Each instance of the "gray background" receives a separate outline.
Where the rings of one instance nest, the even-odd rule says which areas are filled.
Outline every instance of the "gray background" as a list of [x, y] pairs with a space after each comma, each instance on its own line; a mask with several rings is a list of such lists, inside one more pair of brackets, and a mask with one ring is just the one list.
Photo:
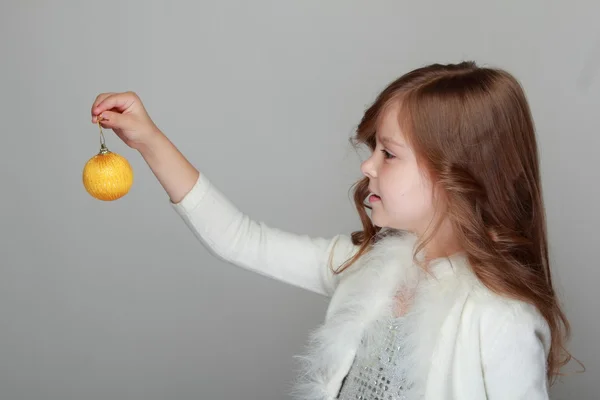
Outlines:
[[[539, 132], [555, 281], [573, 327], [572, 352], [585, 363], [588, 372], [567, 377], [552, 390], [554, 399], [597, 399], [600, 359], [598, 309], [597, 228], [599, 220], [598, 167], [600, 90], [600, 3], [596, 1], [298, 1], [241, 0], [188, 2], [146, 1], [8, 1], [0, 4], [0, 106], [2, 134], [0, 217], [0, 398], [9, 400], [98, 399], [285, 399], [296, 368], [292, 356], [302, 351], [308, 332], [322, 321], [327, 299], [236, 268], [210, 257], [171, 209], [166, 196], [140, 156], [107, 131], [107, 146], [128, 158], [136, 173], [132, 192], [118, 202], [106, 203], [91, 199], [80, 182], [83, 164], [98, 151], [98, 131], [88, 116], [91, 103], [100, 91], [138, 91], [153, 118], [190, 160], [250, 216], [294, 232], [328, 236], [360, 227], [349, 196], [349, 187], [360, 175], [361, 156], [347, 143], [366, 106], [388, 82], [408, 70], [429, 63], [474, 59], [483, 64], [504, 67], [516, 75], [526, 88]], [[580, 368], [573, 362], [567, 372]]]

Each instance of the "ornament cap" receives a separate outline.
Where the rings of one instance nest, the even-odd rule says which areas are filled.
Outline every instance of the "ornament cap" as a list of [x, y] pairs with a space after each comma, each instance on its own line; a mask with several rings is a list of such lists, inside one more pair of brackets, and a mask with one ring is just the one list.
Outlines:
[[102, 143], [100, 147], [99, 155], [100, 154], [106, 154], [110, 152], [104, 143]]

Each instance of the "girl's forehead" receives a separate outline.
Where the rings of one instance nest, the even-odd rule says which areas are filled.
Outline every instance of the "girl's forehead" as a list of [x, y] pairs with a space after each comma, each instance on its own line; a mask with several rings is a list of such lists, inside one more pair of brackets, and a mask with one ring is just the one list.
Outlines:
[[403, 146], [407, 146], [407, 142], [399, 121], [398, 107], [389, 106], [391, 107], [384, 109], [376, 125], [376, 133], [377, 139], [383, 143], [389, 143]]

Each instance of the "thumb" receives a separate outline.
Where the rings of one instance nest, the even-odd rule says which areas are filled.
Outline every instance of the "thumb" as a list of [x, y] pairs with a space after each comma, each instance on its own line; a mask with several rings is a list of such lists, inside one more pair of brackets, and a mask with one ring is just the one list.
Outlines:
[[117, 112], [111, 111], [103, 111], [98, 117], [100, 124], [103, 128], [110, 129], [128, 129], [131, 124], [131, 116]]

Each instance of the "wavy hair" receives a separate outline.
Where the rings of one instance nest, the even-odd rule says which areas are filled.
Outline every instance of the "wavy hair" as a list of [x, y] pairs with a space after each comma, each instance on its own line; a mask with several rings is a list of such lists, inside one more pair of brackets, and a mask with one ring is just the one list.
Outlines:
[[[443, 213], [448, 219], [478, 279], [495, 293], [528, 302], [536, 306], [548, 323], [551, 331], [551, 347], [547, 361], [548, 376], [551, 383], [562, 368], [571, 358], [564, 345], [570, 334], [569, 322], [561, 308], [553, 286], [548, 254], [547, 232], [534, 123], [526, 97], [520, 84], [512, 75], [502, 69], [478, 67], [473, 61], [455, 64], [432, 64], [412, 71], [391, 82], [378, 96], [364, 114], [351, 141], [356, 145], [365, 144], [373, 151], [376, 145], [375, 135], [377, 125], [386, 109], [397, 101], [400, 106], [398, 121], [421, 166], [428, 172], [435, 190], [443, 200]], [[349, 267], [362, 255], [371, 249], [381, 229], [373, 224], [367, 212], [370, 207], [365, 201], [369, 191], [369, 179], [365, 177], [355, 183], [353, 197], [363, 228], [351, 234], [353, 243], [360, 246], [358, 252], [335, 272], [339, 273]], [[421, 238], [415, 254], [419, 252], [436, 233], [438, 223], [426, 238]]]

